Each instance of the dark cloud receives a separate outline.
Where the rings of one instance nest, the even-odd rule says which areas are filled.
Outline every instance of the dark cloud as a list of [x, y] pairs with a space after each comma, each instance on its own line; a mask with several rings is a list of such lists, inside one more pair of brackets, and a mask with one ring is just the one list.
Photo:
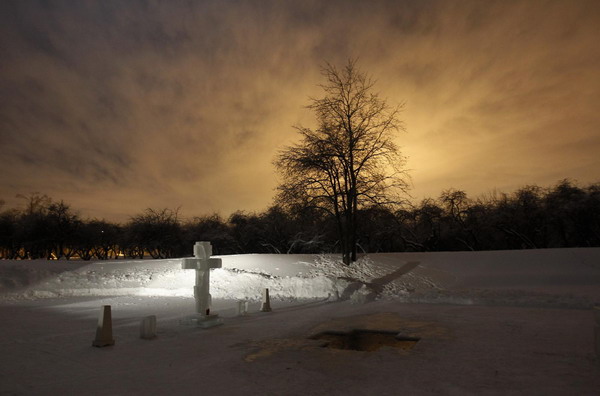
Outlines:
[[595, 42], [600, 36], [600, 5], [595, 1], [371, 1], [282, 2], [276, 1], [26, 1], [0, 2], [0, 149], [2, 198], [12, 204], [14, 194], [38, 191], [69, 202], [89, 215], [121, 220], [147, 207], [178, 207], [189, 216], [215, 211], [260, 210], [269, 205], [277, 179], [271, 161], [278, 149], [294, 140], [293, 124], [313, 124], [311, 113], [304, 108], [310, 96], [319, 96], [319, 69], [325, 60], [339, 64], [358, 56], [362, 68], [376, 77], [377, 89], [392, 103], [406, 102], [405, 118], [409, 132], [397, 138], [409, 158], [416, 198], [437, 194], [446, 187], [463, 188], [475, 195], [497, 187], [508, 189], [531, 183], [548, 184], [566, 176], [585, 182], [598, 181], [599, 117], [596, 106], [600, 98], [600, 50]]

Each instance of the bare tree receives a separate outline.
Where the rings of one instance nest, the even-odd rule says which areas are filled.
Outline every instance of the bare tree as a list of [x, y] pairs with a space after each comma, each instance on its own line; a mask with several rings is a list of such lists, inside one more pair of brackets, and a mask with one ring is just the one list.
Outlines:
[[57, 260], [64, 256], [68, 261], [76, 252], [76, 246], [75, 239], [81, 225], [81, 221], [76, 213], [73, 213], [69, 205], [62, 201], [58, 202], [53, 202], [48, 206], [46, 215], [48, 227], [47, 230], [51, 249]]
[[312, 98], [308, 108], [315, 112], [318, 125], [316, 129], [296, 126], [302, 140], [295, 145], [287, 147], [279, 153], [274, 163], [283, 176], [283, 182], [279, 187], [278, 202], [284, 206], [301, 202], [306, 205], [322, 209], [333, 215], [336, 220], [344, 263], [349, 264], [356, 259], [357, 248], [356, 239], [358, 209], [366, 205], [384, 205], [398, 202], [399, 193], [406, 189], [405, 174], [402, 169], [405, 162], [393, 140], [395, 132], [405, 130], [399, 118], [401, 106], [392, 108], [373, 91], [374, 81], [356, 67], [356, 61], [350, 60], [341, 71], [329, 63], [321, 71], [326, 81], [321, 86], [325, 94], [321, 99]]
[[154, 259], [158, 259], [174, 257], [175, 247], [181, 242], [181, 225], [178, 216], [179, 209], [172, 210], [168, 209], [155, 210], [148, 207], [142, 214], [132, 217], [125, 227], [126, 235], [124, 245], [130, 256], [143, 258], [146, 252]]
[[28, 195], [18, 194], [15, 196], [26, 201], [25, 215], [26, 214], [30, 215], [38, 213], [45, 213], [48, 207], [52, 203], [52, 199], [45, 194], [42, 195], [38, 192], [33, 192]]

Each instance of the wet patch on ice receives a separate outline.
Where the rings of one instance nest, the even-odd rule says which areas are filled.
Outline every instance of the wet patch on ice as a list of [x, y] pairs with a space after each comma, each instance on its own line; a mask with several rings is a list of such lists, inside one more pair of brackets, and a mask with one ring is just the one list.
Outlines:
[[301, 350], [312, 349], [320, 347], [323, 344], [317, 340], [293, 338], [279, 338], [275, 339], [270, 339], [259, 341], [246, 345], [239, 345], [237, 346], [248, 347], [253, 351], [244, 357], [244, 361], [249, 362], [253, 362], [259, 359], [267, 358], [275, 354], [293, 350]]
[[370, 352], [378, 350], [383, 347], [390, 347], [405, 350], [409, 350], [413, 348], [420, 339], [419, 337], [409, 336], [405, 336], [397, 331], [381, 330], [359, 329], [355, 329], [349, 332], [327, 331], [319, 333], [310, 337], [311, 339], [324, 341], [322, 347], [328, 348]]
[[356, 329], [384, 331], [400, 333], [405, 337], [437, 338], [446, 339], [451, 338], [451, 331], [438, 323], [413, 320], [392, 312], [381, 312], [371, 314], [359, 315], [332, 319], [316, 326], [311, 330], [313, 335], [328, 331], [349, 332]]
[[[395, 313], [387, 312], [337, 318], [326, 321], [315, 326], [303, 337], [268, 339], [252, 342], [242, 346], [253, 350], [243, 359], [249, 363], [276, 354], [299, 350], [317, 352], [327, 351], [333, 353], [353, 353], [357, 351], [377, 353], [384, 344], [397, 337], [396, 341], [406, 341], [403, 346], [386, 345], [395, 352], [403, 355], [409, 352], [410, 347], [414, 346], [418, 340], [448, 340], [453, 337], [451, 331], [438, 323], [412, 320]], [[347, 341], [339, 341], [330, 348], [325, 348], [334, 341], [327, 337], [333, 335], [340, 335], [344, 338], [344, 333], [349, 335]], [[358, 333], [361, 340], [351, 340], [353, 332]], [[359, 348], [349, 348], [355, 345]], [[335, 348], [336, 344], [341, 348]]]

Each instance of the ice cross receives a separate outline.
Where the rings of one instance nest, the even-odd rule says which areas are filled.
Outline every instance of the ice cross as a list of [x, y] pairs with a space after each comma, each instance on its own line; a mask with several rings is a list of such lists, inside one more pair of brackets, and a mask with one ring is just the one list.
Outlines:
[[196, 312], [202, 316], [209, 316], [210, 312], [211, 296], [209, 292], [210, 280], [210, 268], [222, 268], [222, 260], [217, 258], [209, 258], [212, 254], [212, 247], [210, 242], [203, 241], [201, 242], [196, 242], [194, 246], [194, 258], [182, 258], [182, 269], [196, 269], [196, 282], [194, 288], [194, 295], [196, 303]]

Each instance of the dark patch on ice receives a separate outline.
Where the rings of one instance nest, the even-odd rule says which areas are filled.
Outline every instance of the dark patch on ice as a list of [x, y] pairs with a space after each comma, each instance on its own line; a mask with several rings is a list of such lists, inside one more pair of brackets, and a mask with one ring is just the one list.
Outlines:
[[364, 351], [375, 351], [386, 346], [406, 350], [412, 349], [420, 339], [419, 337], [405, 336], [396, 331], [364, 329], [355, 329], [347, 332], [337, 331], [324, 331], [308, 338], [311, 339], [325, 341], [322, 347], [347, 350]]

